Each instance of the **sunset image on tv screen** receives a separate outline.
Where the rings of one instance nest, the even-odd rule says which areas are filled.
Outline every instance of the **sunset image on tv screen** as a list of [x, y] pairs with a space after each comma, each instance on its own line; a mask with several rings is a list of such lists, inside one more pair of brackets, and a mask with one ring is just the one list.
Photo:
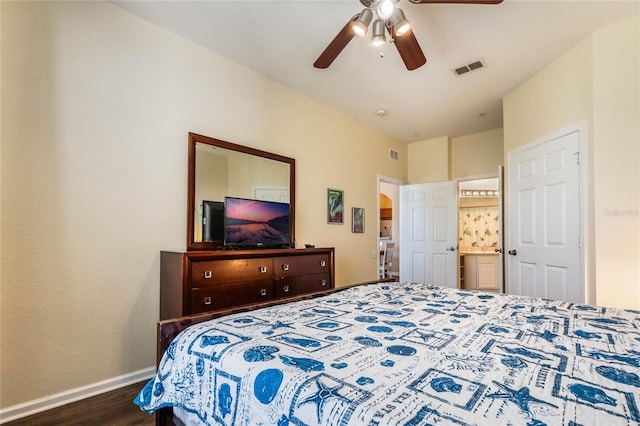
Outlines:
[[255, 246], [277, 246], [289, 244], [290, 224], [289, 214], [290, 208], [289, 204], [275, 202], [227, 197], [225, 201], [225, 244]]

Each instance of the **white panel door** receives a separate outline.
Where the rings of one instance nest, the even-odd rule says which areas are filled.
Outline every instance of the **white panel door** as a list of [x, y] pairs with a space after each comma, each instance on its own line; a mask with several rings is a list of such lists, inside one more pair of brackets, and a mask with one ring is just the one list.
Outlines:
[[584, 296], [581, 269], [580, 231], [581, 227], [580, 202], [580, 172], [579, 167], [580, 135], [578, 131], [573, 131], [509, 154], [508, 189], [508, 261], [508, 293], [575, 302], [584, 302]]
[[457, 225], [458, 224], [456, 182], [451, 181], [438, 183], [407, 185], [403, 187], [403, 196], [402, 205], [403, 213], [402, 266], [401, 277], [402, 281], [416, 282], [440, 285], [455, 288], [457, 284], [456, 258], [457, 254]]

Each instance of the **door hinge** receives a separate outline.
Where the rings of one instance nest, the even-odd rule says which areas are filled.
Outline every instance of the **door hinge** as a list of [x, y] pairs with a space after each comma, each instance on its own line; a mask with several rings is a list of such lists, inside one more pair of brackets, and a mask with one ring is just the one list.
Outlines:
[[578, 237], [577, 242], [577, 248], [580, 249], [581, 247], [581, 239], [582, 238]]
[[580, 152], [574, 152], [574, 154], [576, 157], [576, 164], [580, 165]]

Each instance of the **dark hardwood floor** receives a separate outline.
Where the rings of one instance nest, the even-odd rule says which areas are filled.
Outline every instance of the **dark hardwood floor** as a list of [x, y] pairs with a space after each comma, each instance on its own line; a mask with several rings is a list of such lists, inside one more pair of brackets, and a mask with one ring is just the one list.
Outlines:
[[144, 387], [145, 381], [60, 407], [7, 423], [2, 426], [22, 426], [45, 425], [51, 426], [64, 425], [87, 425], [95, 426], [108, 425], [119, 426], [142, 425], [155, 425], [155, 415], [150, 415], [140, 410], [138, 406], [134, 405], [133, 401], [138, 392]]

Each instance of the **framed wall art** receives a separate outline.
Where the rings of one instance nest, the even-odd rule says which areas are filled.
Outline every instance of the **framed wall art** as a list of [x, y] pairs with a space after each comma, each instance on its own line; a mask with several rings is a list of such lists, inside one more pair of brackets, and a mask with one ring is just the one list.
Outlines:
[[356, 207], [352, 207], [352, 233], [364, 233], [364, 208]]
[[329, 224], [343, 224], [344, 204], [344, 191], [336, 189], [328, 188], [327, 195], [327, 220]]

